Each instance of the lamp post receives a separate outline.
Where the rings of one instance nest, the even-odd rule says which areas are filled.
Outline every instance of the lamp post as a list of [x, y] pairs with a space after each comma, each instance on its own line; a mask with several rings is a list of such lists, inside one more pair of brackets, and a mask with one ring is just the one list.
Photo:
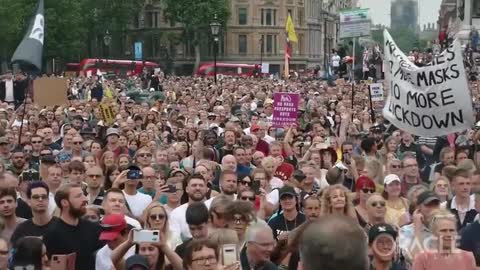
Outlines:
[[264, 46], [264, 39], [263, 34], [260, 39], [260, 47], [261, 45], [260, 50], [260, 73], [259, 71], [260, 76], [261, 78], [263, 74], [262, 73], [263, 60]]
[[218, 40], [219, 42], [218, 36], [220, 29], [221, 25], [217, 20], [217, 16], [216, 14], [212, 23], [211, 24], [210, 22], [211, 32], [214, 38], [214, 81], [216, 85], [217, 83], [217, 62], [216, 64], [217, 58], [217, 48]]
[[109, 47], [111, 43], [112, 39], [111, 35], [109, 34], [109, 30], [106, 30], [104, 37], [104, 43], [106, 47], [106, 56], [107, 60], [109, 56]]

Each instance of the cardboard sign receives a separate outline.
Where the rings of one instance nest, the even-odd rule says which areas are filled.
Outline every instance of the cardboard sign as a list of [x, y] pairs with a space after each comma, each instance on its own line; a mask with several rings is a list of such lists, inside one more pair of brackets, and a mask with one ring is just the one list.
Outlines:
[[100, 110], [103, 122], [108, 126], [112, 125], [115, 121], [115, 111], [113, 106], [111, 105], [106, 104], [102, 103], [101, 105], [100, 103]]
[[419, 136], [433, 137], [447, 135], [470, 128], [475, 124], [471, 98], [468, 86], [461, 47], [457, 40], [441, 54], [435, 57], [427, 66], [417, 67], [396, 45], [386, 29], [384, 33], [385, 47], [385, 76], [390, 90], [383, 111], [385, 118], [398, 128]]
[[274, 97], [273, 108], [274, 109], [272, 122], [272, 126], [278, 128], [283, 128], [288, 125], [297, 124], [297, 118], [298, 108], [300, 97], [298, 93], [288, 93], [280, 92], [278, 93], [274, 93]]
[[374, 84], [370, 84], [369, 87], [371, 96], [371, 100], [374, 102], [378, 101], [382, 101], [384, 100], [383, 93], [383, 85], [380, 83], [376, 83]]
[[67, 104], [68, 100], [67, 96], [68, 86], [68, 80], [65, 78], [52, 78], [45, 77], [34, 80], [33, 85], [34, 91], [33, 89], [34, 99], [35, 103], [42, 107], [45, 106], [59, 106]]

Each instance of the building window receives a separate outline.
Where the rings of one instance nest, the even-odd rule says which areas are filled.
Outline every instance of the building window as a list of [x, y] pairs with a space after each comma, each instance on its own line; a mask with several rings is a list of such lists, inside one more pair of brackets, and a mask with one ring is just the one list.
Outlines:
[[159, 26], [159, 12], [157, 11], [148, 11], [150, 12], [146, 12], [145, 19], [146, 27], [149, 28], [158, 28]]
[[239, 54], [246, 54], [247, 52], [247, 35], [243, 35], [243, 34], [238, 36], [238, 50]]
[[277, 52], [277, 35], [268, 34], [266, 35], [262, 35], [263, 42], [262, 53], [273, 54], [275, 55]]
[[304, 9], [303, 7], [299, 7], [297, 10], [297, 13], [298, 25], [303, 25], [304, 23]]
[[238, 8], [238, 24], [241, 25], [246, 25], [247, 23], [247, 8], [241, 7], [243, 8]]
[[476, 18], [480, 18], [480, 2], [478, 1], [473, 1], [473, 4], [472, 17]]
[[261, 12], [261, 25], [268, 26], [275, 26], [276, 24], [276, 9], [262, 9]]

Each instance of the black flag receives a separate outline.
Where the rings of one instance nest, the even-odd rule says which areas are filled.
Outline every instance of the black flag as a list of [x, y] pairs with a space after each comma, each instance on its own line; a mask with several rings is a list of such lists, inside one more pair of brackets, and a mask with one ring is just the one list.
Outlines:
[[39, 71], [42, 69], [42, 59], [43, 53], [44, 33], [45, 28], [44, 9], [44, 0], [39, 0], [35, 14], [31, 21], [26, 34], [21, 42], [16, 49], [15, 53], [13, 55], [11, 62], [20, 64], [21, 67], [25, 69], [35, 69]]

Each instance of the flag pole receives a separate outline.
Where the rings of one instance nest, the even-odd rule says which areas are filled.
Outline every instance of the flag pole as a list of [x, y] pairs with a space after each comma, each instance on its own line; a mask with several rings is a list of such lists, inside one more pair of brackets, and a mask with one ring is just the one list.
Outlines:
[[353, 119], [354, 113], [353, 115], [354, 104], [355, 86], [355, 57], [356, 41], [354, 37], [353, 40], [353, 51], [352, 56], [353, 54], [352, 67], [352, 73], [351, 77], [352, 81], [352, 94], [351, 99], [352, 99], [351, 103], [352, 113], [352, 121]]

